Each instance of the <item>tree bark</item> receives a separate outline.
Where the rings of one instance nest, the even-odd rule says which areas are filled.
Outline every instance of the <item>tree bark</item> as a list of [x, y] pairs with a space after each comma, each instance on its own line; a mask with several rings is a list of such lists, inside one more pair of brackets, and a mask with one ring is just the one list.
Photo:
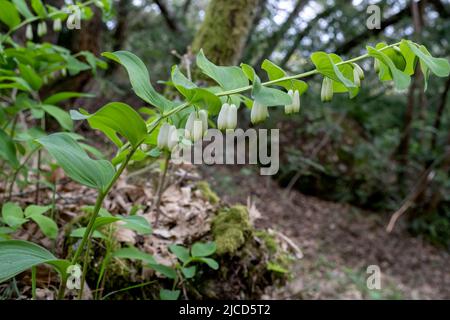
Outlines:
[[221, 65], [234, 65], [238, 63], [242, 56], [244, 46], [254, 18], [255, 10], [259, 0], [242, 0], [238, 1], [222, 0], [211, 0], [207, 9], [205, 18], [194, 39], [192, 45], [192, 50], [194, 54], [202, 49], [207, 57], [216, 64]]

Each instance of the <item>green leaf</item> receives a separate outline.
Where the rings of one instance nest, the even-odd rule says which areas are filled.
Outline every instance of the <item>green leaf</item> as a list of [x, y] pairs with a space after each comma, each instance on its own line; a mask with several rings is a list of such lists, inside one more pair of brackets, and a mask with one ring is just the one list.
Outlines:
[[50, 206], [45, 206], [33, 205], [29, 205], [25, 210], [24, 215], [25, 213], [25, 217], [29, 217], [32, 215], [41, 215], [46, 212], [52, 207]]
[[367, 46], [368, 55], [375, 58], [379, 60], [388, 67], [394, 81], [395, 87], [400, 90], [406, 89], [410, 83], [410, 76], [397, 69], [395, 65], [389, 57], [381, 51], [369, 46]]
[[210, 267], [214, 270], [217, 270], [219, 268], [219, 264], [214, 259], [208, 258], [197, 258], [197, 260], [207, 264]]
[[70, 111], [72, 119], [77, 120], [87, 119], [91, 127], [99, 130], [105, 133], [114, 143], [120, 147], [122, 144], [116, 133], [118, 133], [128, 140], [132, 146], [136, 147], [140, 144], [147, 134], [147, 130], [145, 122], [139, 114], [132, 108], [126, 104], [118, 102], [113, 102], [107, 104], [95, 113], [90, 115], [85, 112], [81, 113], [74, 110]]
[[239, 67], [233, 66], [217, 66], [207, 59], [204, 54], [203, 49], [198, 53], [196, 59], [197, 65], [202, 71], [206, 75], [214, 80], [225, 90], [230, 90], [246, 86], [248, 86], [248, 82], [247, 78], [243, 72]]
[[216, 246], [215, 242], [209, 242], [207, 243], [195, 242], [191, 249], [191, 253], [193, 257], [204, 257], [208, 256], [212, 254], [216, 251]]
[[46, 104], [41, 105], [41, 107], [44, 111], [57, 120], [57, 121], [61, 126], [63, 128], [69, 131], [73, 131], [73, 122], [68, 112], [67, 112], [59, 107], [52, 105]]
[[0, 127], [0, 157], [7, 161], [13, 168], [17, 168], [20, 165], [16, 155], [16, 148], [14, 143], [12, 139], [7, 135], [5, 131], [3, 131]]
[[420, 60], [422, 64], [423, 62], [437, 77], [448, 77], [450, 73], [450, 64], [448, 60], [444, 58], [438, 58], [432, 57], [426, 48], [422, 45], [419, 46], [412, 42], [413, 41], [408, 41], [407, 43], [409, 47]]
[[174, 104], [156, 91], [151, 84], [148, 71], [144, 63], [137, 56], [130, 52], [126, 51], [119, 51], [115, 52], [106, 52], [102, 54], [103, 56], [119, 63], [125, 67], [128, 73], [132, 87], [136, 95], [148, 103], [157, 107], [161, 110], [171, 109], [174, 105]]
[[87, 154], [72, 137], [64, 133], [55, 133], [35, 140], [46, 148], [49, 153], [53, 156], [61, 167], [69, 177], [78, 182], [89, 187], [95, 188], [101, 191], [104, 191], [110, 182], [115, 172], [114, 168], [109, 161], [103, 160], [92, 160]]
[[216, 115], [220, 111], [221, 103], [222, 105], [220, 98], [213, 93], [203, 88], [199, 88], [192, 82], [183, 75], [177, 66], [173, 66], [171, 75], [173, 83], [179, 92], [192, 104], [200, 104], [204, 109], [208, 109], [209, 115]]
[[152, 228], [150, 224], [146, 218], [142, 216], [132, 215], [134, 216], [130, 216], [122, 217], [121, 220], [125, 222], [125, 224], [120, 226], [123, 228], [127, 228], [135, 231], [142, 235], [148, 235], [152, 233]]
[[95, 97], [95, 95], [86, 93], [72, 92], [60, 92], [47, 97], [42, 103], [47, 104], [54, 105], [64, 100], [65, 100], [73, 98], [80, 98], [78, 97], [90, 98]]
[[36, 14], [40, 16], [41, 18], [45, 18], [47, 14], [47, 12], [41, 0], [31, 0], [31, 5]]
[[179, 298], [180, 294], [180, 290], [173, 290], [161, 289], [160, 292], [160, 299], [163, 300], [176, 300]]
[[12, 0], [17, 10], [27, 19], [32, 18], [33, 16], [27, 5], [25, 0]]
[[118, 258], [128, 259], [135, 260], [140, 260], [146, 263], [147, 264], [156, 264], [156, 262], [152, 255], [145, 253], [134, 247], [128, 247], [126, 248], [122, 248], [115, 251], [112, 256]]
[[7, 241], [0, 241], [0, 283], [5, 281], [28, 269], [41, 264], [49, 264], [56, 268], [56, 269], [61, 275], [64, 280], [65, 278], [66, 270], [70, 263], [68, 260], [58, 260], [54, 255], [44, 248], [30, 242], [19, 240], [9, 240]]
[[0, 0], [0, 20], [4, 23], [11, 29], [20, 24], [21, 20], [18, 12], [16, 8], [11, 2], [4, 0]]
[[39, 90], [42, 86], [43, 82], [41, 78], [31, 66], [20, 63], [18, 64], [19, 68], [20, 74], [25, 81], [35, 90]]
[[[265, 59], [262, 65], [262, 69], [266, 71], [270, 80], [277, 80], [286, 76], [287, 76], [286, 72], [280, 67], [275, 64], [269, 60]], [[301, 95], [308, 89], [308, 85], [303, 81], [296, 79], [289, 79], [291, 80], [280, 81], [275, 84], [281, 86], [288, 90], [294, 90], [292, 91], [298, 90], [300, 95]]]
[[32, 214], [28, 217], [38, 224], [39, 227], [46, 236], [52, 239], [56, 239], [58, 232], [58, 228], [56, 223], [50, 218], [41, 214]]
[[24, 215], [22, 210], [17, 204], [10, 202], [8, 202], [3, 204], [2, 209], [2, 217], [4, 222], [8, 225], [13, 228], [16, 228], [20, 226], [28, 220], [24, 218]]
[[356, 88], [356, 86], [353, 82], [343, 75], [339, 67], [336, 63], [338, 61], [342, 61], [341, 58], [336, 55], [332, 54], [328, 54], [324, 52], [314, 52], [311, 56], [312, 61], [316, 67], [319, 73], [335, 81], [343, 84], [348, 89], [352, 88]]
[[275, 64], [269, 60], [267, 59], [265, 59], [262, 64], [262, 69], [266, 71], [270, 80], [276, 80], [286, 76], [286, 72], [280, 67]]
[[182, 246], [174, 244], [173, 244], [169, 246], [170, 251], [176, 255], [178, 259], [184, 263], [186, 263], [190, 260], [190, 256], [189, 251], [188, 249]]
[[160, 264], [148, 264], [148, 266], [170, 279], [175, 279], [177, 276], [176, 272], [173, 268]]
[[190, 267], [182, 267], [181, 270], [186, 279], [193, 278], [195, 276], [196, 272], [196, 266], [192, 266]]
[[417, 61], [416, 55], [414, 53], [410, 48], [407, 41], [406, 40], [402, 40], [399, 46], [401, 52], [406, 62], [406, 66], [405, 67], [404, 72], [410, 76], [414, 74]]

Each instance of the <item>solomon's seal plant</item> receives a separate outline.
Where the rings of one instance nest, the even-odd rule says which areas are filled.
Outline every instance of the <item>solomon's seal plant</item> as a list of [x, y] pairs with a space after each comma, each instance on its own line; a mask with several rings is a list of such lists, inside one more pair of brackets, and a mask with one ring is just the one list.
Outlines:
[[[153, 88], [147, 68], [137, 56], [127, 51], [105, 52], [104, 57], [122, 65], [127, 70], [132, 89], [148, 106], [144, 108], [146, 118], [124, 102], [110, 102], [91, 114], [83, 109], [70, 111], [70, 115], [58, 107], [59, 102], [82, 94], [71, 92], [60, 92], [43, 99], [37, 95], [46, 78], [55, 81], [51, 75], [65, 76], [66, 72], [73, 74], [105, 65], [102, 61], [88, 53], [80, 53], [75, 56], [60, 47], [29, 42], [22, 46], [12, 40], [11, 33], [25, 26], [27, 39], [33, 38], [31, 22], [38, 22], [37, 35], [45, 34], [47, 20], [54, 20], [54, 30], [60, 29], [60, 23], [69, 17], [66, 11], [47, 6], [39, 0], [32, 2], [34, 13], [22, 6], [17, 10], [13, 5], [2, 7], [9, 14], [0, 16], [0, 20], [9, 27], [9, 32], [0, 35], [0, 88], [2, 94], [0, 114], [0, 156], [13, 172], [9, 184], [13, 185], [30, 158], [30, 154], [40, 153], [44, 148], [72, 180], [97, 191], [97, 198], [86, 226], [71, 235], [80, 239], [73, 253], [61, 260], [47, 250], [31, 242], [8, 239], [0, 242], [0, 283], [28, 269], [33, 269], [40, 264], [47, 264], [55, 268], [62, 277], [58, 297], [63, 299], [66, 286], [80, 289], [81, 298], [87, 266], [87, 260], [91, 238], [104, 226], [119, 220], [126, 220], [128, 226], [147, 234], [152, 231], [148, 223], [125, 217], [102, 214], [104, 200], [131, 161], [137, 161], [163, 153], [167, 156], [180, 140], [200, 141], [208, 129], [208, 124], [217, 121], [217, 127], [222, 130], [233, 130], [237, 125], [237, 109], [249, 108], [252, 124], [260, 123], [268, 118], [271, 108], [284, 107], [286, 114], [299, 113], [301, 97], [309, 87], [302, 79], [316, 75], [322, 78], [321, 101], [330, 101], [334, 94], [347, 93], [351, 99], [358, 95], [364, 73], [356, 63], [364, 59], [375, 59], [375, 69], [381, 81], [392, 81], [397, 89], [402, 90], [409, 86], [411, 76], [419, 65], [424, 75], [425, 87], [430, 73], [447, 78], [450, 68], [448, 60], [432, 57], [425, 47], [406, 39], [390, 45], [383, 43], [367, 47], [367, 53], [345, 61], [338, 55], [315, 51], [310, 57], [316, 69], [290, 76], [280, 67], [268, 60], [264, 61], [261, 67], [266, 73], [269, 80], [263, 83], [252, 67], [246, 64], [238, 66], [218, 66], [209, 61], [201, 49], [196, 58], [196, 64], [203, 74], [215, 82], [215, 86], [201, 87], [184, 75], [177, 66], [172, 68], [170, 84], [177, 90], [184, 101], [171, 101]], [[151, 255], [143, 253], [135, 248], [107, 249], [99, 284], [107, 266], [108, 257], [139, 259], [177, 284], [180, 277], [187, 279], [195, 276], [196, 268], [203, 263], [216, 270], [219, 265], [210, 257], [215, 251], [215, 244], [200, 245], [195, 243], [191, 250], [176, 245], [169, 248], [181, 261], [175, 268], [157, 264]], [[94, 149], [81, 142], [83, 138], [73, 133], [73, 121], [86, 121], [92, 129], [100, 130], [116, 147], [116, 155], [110, 160], [91, 157]], [[46, 217], [44, 208], [34, 208], [29, 215], [13, 204], [6, 203], [2, 207], [3, 218], [1, 223], [11, 228], [19, 227], [26, 220], [33, 220], [44, 230], [48, 227], [48, 236], [55, 235]], [[16, 125], [20, 113], [26, 113], [38, 121], [34, 130], [19, 129]], [[45, 115], [55, 118], [63, 131], [47, 135], [45, 131]], [[80, 10], [86, 9], [91, 3], [104, 9], [109, 6], [108, 1], [90, 1], [77, 5]], [[163, 290], [160, 298], [177, 298], [179, 293], [174, 290]], [[80, 55], [86, 58], [87, 64], [77, 59]]]

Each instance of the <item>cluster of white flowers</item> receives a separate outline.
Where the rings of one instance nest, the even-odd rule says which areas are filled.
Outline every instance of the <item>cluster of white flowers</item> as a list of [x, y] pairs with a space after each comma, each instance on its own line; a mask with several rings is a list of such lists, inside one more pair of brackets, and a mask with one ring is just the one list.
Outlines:
[[[208, 114], [206, 110], [199, 110], [190, 113], [186, 122], [184, 132], [184, 137], [193, 142], [200, 140], [206, 133], [208, 129]], [[158, 149], [172, 151], [174, 147], [178, 144], [180, 137], [176, 127], [168, 123], [164, 123], [160, 128], [157, 140]], [[217, 120], [217, 128], [220, 130], [234, 130], [237, 125], [237, 113], [238, 107], [234, 104], [224, 103], [219, 112]], [[268, 107], [254, 100], [251, 110], [251, 123], [256, 124], [264, 121], [269, 117]], [[289, 90], [288, 93], [292, 100], [290, 104], [285, 105], [285, 114], [299, 113], [300, 109], [300, 94], [298, 90]]]

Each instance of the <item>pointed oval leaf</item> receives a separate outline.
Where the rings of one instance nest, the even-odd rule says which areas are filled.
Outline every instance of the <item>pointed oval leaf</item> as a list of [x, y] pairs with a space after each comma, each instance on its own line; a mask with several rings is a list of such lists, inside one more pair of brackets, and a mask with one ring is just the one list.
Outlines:
[[70, 135], [63, 133], [56, 133], [37, 139], [36, 141], [46, 148], [49, 153], [53, 156], [61, 167], [69, 177], [78, 182], [89, 187], [95, 188], [101, 191], [105, 190], [114, 175], [115, 171], [111, 163], [105, 160], [92, 160], [80, 146]]
[[20, 273], [40, 264], [49, 264], [55, 267], [60, 274], [64, 276], [66, 268], [71, 263], [66, 260], [59, 260], [54, 255], [44, 248], [30, 242], [19, 240], [9, 240], [7, 241], [0, 241], [0, 283], [5, 281], [15, 276]]
[[248, 82], [247, 78], [243, 72], [239, 67], [233, 66], [218, 66], [208, 60], [204, 54], [203, 50], [200, 50], [198, 54], [196, 59], [197, 65], [202, 71], [206, 75], [217, 82], [224, 90], [230, 90], [242, 87], [248, 86]]
[[114, 52], [106, 52], [102, 54], [103, 56], [119, 63], [124, 66], [128, 73], [132, 87], [136, 95], [148, 103], [157, 107], [161, 110], [170, 109], [174, 104], [156, 91], [151, 84], [148, 71], [141, 59], [132, 53], [127, 51], [118, 51]]
[[132, 146], [137, 146], [144, 139], [147, 134], [147, 130], [145, 122], [142, 118], [133, 108], [126, 104], [118, 102], [114, 102], [104, 105], [103, 107], [93, 114], [83, 114], [77, 111], [71, 110], [72, 119], [77, 120], [87, 119], [90, 126], [103, 132], [115, 143], [120, 147], [122, 144], [117, 137], [116, 132], [118, 133], [130, 142]]
[[215, 242], [211, 242], [205, 243], [195, 242], [191, 249], [191, 253], [193, 257], [205, 257], [213, 254], [216, 250], [216, 246]]

